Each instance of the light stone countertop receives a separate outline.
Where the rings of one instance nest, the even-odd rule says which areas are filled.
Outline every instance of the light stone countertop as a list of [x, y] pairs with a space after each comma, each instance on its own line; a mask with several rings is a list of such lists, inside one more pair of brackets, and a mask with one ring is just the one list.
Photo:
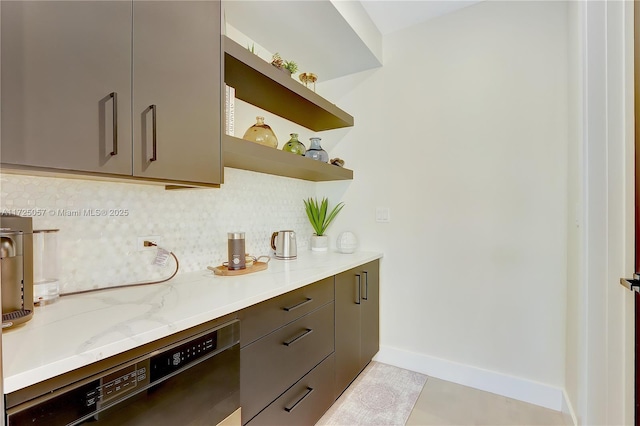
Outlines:
[[336, 252], [318, 253], [308, 251], [299, 254], [298, 259], [290, 261], [271, 260], [267, 270], [235, 277], [216, 276], [209, 270], [182, 274], [163, 284], [111, 290], [65, 297], [50, 305], [36, 308], [33, 318], [22, 326], [2, 331], [2, 357], [4, 392], [9, 393], [203, 323], [382, 257], [380, 252], [359, 252], [352, 254], [341, 254]]

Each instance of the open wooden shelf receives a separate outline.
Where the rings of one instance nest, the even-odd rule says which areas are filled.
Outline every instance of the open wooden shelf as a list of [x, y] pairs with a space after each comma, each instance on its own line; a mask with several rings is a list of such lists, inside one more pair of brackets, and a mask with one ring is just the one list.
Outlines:
[[349, 180], [353, 179], [353, 171], [330, 164], [321, 162], [301, 156], [227, 135], [223, 135], [222, 141], [223, 145], [223, 158], [224, 166], [234, 168], [317, 182], [324, 181]]
[[353, 126], [354, 118], [350, 115], [292, 78], [289, 74], [278, 69], [229, 38], [223, 35], [225, 56], [225, 84], [235, 88], [236, 98], [273, 113], [288, 120], [296, 123], [313, 131], [320, 131]]

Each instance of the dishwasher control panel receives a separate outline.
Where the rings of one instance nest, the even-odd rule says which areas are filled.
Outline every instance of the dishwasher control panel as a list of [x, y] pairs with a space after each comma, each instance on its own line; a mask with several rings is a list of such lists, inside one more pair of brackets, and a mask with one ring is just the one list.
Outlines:
[[150, 384], [148, 373], [149, 369], [149, 359], [143, 361], [126, 367], [110, 374], [104, 376], [100, 379], [95, 387], [86, 393], [85, 400], [87, 407], [94, 407], [99, 403], [105, 403], [124, 395], [126, 393], [140, 387]]
[[150, 362], [150, 372], [151, 384], [159, 379], [183, 368], [187, 365], [196, 361], [204, 357], [217, 350], [218, 346], [217, 331], [215, 331], [198, 338], [151, 357]]

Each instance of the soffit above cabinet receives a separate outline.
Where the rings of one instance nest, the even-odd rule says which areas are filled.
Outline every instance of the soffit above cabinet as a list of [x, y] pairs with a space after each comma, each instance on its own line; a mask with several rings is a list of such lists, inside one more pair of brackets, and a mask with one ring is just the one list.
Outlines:
[[231, 0], [222, 2], [226, 22], [271, 52], [279, 52], [284, 59], [295, 61], [305, 67], [299, 72], [313, 72], [318, 76], [320, 82], [382, 66], [382, 37], [364, 9], [359, 2], [334, 2], [327, 0], [279, 1], [245, 1]]

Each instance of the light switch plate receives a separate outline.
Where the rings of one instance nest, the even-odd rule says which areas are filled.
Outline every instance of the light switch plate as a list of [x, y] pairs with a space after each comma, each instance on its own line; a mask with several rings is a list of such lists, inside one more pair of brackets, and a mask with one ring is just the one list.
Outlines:
[[390, 209], [387, 207], [376, 207], [376, 222], [382, 223], [386, 223], [390, 222]]

